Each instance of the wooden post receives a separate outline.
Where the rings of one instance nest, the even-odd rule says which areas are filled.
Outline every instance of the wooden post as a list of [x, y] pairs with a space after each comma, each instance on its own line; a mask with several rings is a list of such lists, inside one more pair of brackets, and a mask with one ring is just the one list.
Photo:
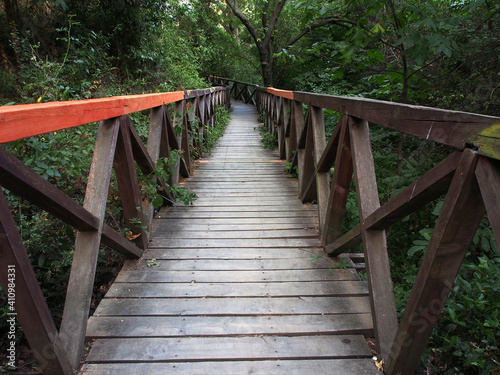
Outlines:
[[499, 188], [500, 184], [500, 162], [480, 156], [476, 170], [476, 174], [490, 223], [497, 244], [500, 248], [500, 192]]
[[[160, 156], [160, 146], [162, 139], [162, 135], [164, 127], [164, 111], [166, 110], [164, 105], [150, 109], [150, 124], [148, 132], [147, 150], [155, 166]], [[143, 206], [143, 210], [148, 233], [151, 233], [151, 227], [154, 214], [154, 208], [151, 202], [147, 201]]]
[[428, 340], [437, 321], [474, 235], [485, 213], [485, 209], [475, 174], [478, 152], [469, 149], [465, 149], [452, 181], [428, 245], [400, 325], [385, 369], [387, 374], [406, 374], [413, 373], [416, 369], [427, 344]]
[[[323, 110], [322, 108], [311, 106], [311, 128], [314, 140], [314, 148], [313, 152], [314, 160], [314, 164], [317, 166], [326, 147], [326, 140]], [[320, 228], [324, 228], [326, 214], [329, 196], [329, 176], [328, 172], [321, 172], [316, 170], [316, 180], [317, 194]]]
[[88, 232], [79, 231], [76, 238], [75, 248], [60, 331], [61, 340], [68, 354], [69, 359], [74, 369], [78, 369], [80, 359], [82, 355], [95, 275], [98, 254], [108, 194], [109, 184], [120, 125], [119, 120], [115, 118], [101, 122], [99, 128], [83, 207], [99, 219], [100, 226], [98, 231]]
[[397, 328], [397, 319], [389, 261], [387, 251], [385, 230], [367, 230], [365, 226], [365, 219], [380, 207], [374, 164], [369, 135], [368, 121], [350, 117], [348, 121], [351, 143], [359, 213], [362, 239], [364, 250], [366, 267], [376, 342], [379, 359], [383, 358], [387, 359]]
[[[170, 157], [171, 150], [180, 150], [179, 137], [176, 136], [175, 130], [174, 126], [167, 109], [165, 109], [164, 114], [164, 124], [162, 132], [162, 140], [160, 146], [160, 157]], [[182, 161], [178, 158], [177, 162], [173, 170], [171, 178], [168, 182], [172, 185], [178, 184], [179, 180], [180, 170]], [[174, 110], [174, 117], [175, 115], [175, 108]]]
[[186, 178], [189, 177], [190, 160], [189, 149], [189, 142], [187, 132], [187, 122], [185, 113], [184, 113], [186, 106], [185, 100], [175, 103], [173, 124], [174, 128], [177, 127], [181, 127], [180, 135], [176, 136], [178, 144], [180, 145], [180, 149], [182, 149], [184, 157], [179, 159], [179, 172], [181, 176]]
[[342, 231], [342, 227], [350, 185], [352, 180], [353, 170], [351, 150], [348, 127], [347, 126], [347, 117], [343, 116], [342, 121], [339, 123], [340, 129], [339, 143], [337, 148], [335, 166], [329, 197], [325, 222], [325, 226], [321, 228], [322, 242], [325, 246], [331, 243], [341, 235]]
[[286, 153], [287, 155], [285, 136], [285, 129], [286, 123], [285, 116], [286, 108], [285, 99], [281, 98], [277, 98], [278, 104], [277, 113], [277, 117], [276, 124], [277, 122], [278, 144], [279, 158], [286, 161]]
[[[134, 236], [138, 236], [133, 240], [140, 248], [145, 249], [147, 248], [149, 241], [148, 235], [142, 226], [145, 221], [142, 209], [142, 203], [139, 186], [132, 149], [130, 137], [130, 127], [133, 126], [128, 116], [122, 116], [120, 119], [120, 129], [114, 160], [114, 167], [126, 224]], [[139, 223], [133, 223], [132, 219], [138, 219]]]
[[285, 136], [286, 158], [286, 162], [292, 162], [293, 156], [293, 150], [296, 150], [296, 135], [295, 128], [294, 124], [292, 120], [293, 114], [290, 100], [286, 99], [284, 102], [284, 106], [283, 110], [284, 112], [283, 117], [283, 121], [285, 129]]
[[301, 146], [300, 139], [305, 128], [305, 123], [303, 113], [303, 104], [300, 102], [294, 100], [292, 103], [293, 117], [292, 116], [293, 125], [291, 125], [295, 128], [296, 140], [295, 139], [296, 147], [297, 161], [298, 181], [298, 194], [300, 195], [304, 181], [302, 177], [305, 154], [305, 149], [303, 144]]
[[18, 337], [15, 331], [16, 318], [20, 324], [40, 367], [44, 374], [73, 374], [72, 366], [65, 351], [41, 290], [23, 245], [1, 186], [0, 187], [0, 282], [9, 302], [7, 316], [5, 318], [11, 329], [8, 331]]
[[303, 138], [305, 135], [305, 143], [302, 150], [300, 150], [301, 146], [299, 141], [299, 151], [303, 151], [303, 157], [299, 166], [300, 193], [299, 194], [303, 203], [309, 202], [315, 199], [317, 193], [315, 184], [316, 180], [314, 176], [314, 138], [312, 128], [311, 112], [312, 110], [310, 106], [307, 114], [302, 135]]

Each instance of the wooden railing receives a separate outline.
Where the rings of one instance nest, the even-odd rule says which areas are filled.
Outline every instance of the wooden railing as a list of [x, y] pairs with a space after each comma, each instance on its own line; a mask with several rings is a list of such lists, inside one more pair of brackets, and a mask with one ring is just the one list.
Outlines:
[[233, 99], [241, 101], [247, 104], [252, 104], [257, 106], [257, 90], [259, 86], [255, 84], [252, 84], [230, 79], [213, 76], [206, 77], [211, 84], [229, 86], [230, 88], [229, 94]]
[[[500, 244], [500, 118], [480, 115], [359, 98], [353, 98], [258, 88], [258, 102], [265, 114], [265, 126], [277, 135], [280, 156], [298, 166], [299, 195], [303, 202], [317, 200], [322, 242], [328, 255], [336, 255], [359, 243], [363, 244], [376, 341], [379, 358], [384, 358], [386, 374], [409, 374], [415, 371], [478, 226], [486, 211], [496, 240]], [[453, 147], [455, 151], [381, 207], [380, 205], [370, 138], [369, 123], [380, 125], [388, 128]], [[430, 240], [401, 322], [397, 320], [385, 232], [386, 228], [446, 193], [446, 197]], [[342, 236], [341, 230], [353, 174], [357, 196], [360, 224]], [[330, 139], [326, 142], [323, 109], [336, 111], [342, 115]], [[330, 184], [329, 171], [333, 165], [335, 170]], [[307, 113], [303, 115], [306, 105]]]
[[[500, 118], [361, 98], [351, 98], [281, 90], [270, 88], [257, 88], [257, 99], [260, 112], [264, 114], [266, 128], [277, 136], [280, 157], [298, 167], [299, 196], [303, 202], [316, 200], [318, 204], [321, 239], [327, 253], [332, 256], [348, 250], [359, 243], [363, 244], [376, 342], [379, 359], [384, 358], [386, 374], [409, 374], [415, 371], [478, 226], [486, 211], [496, 242], [500, 242]], [[370, 123], [453, 147], [455, 151], [381, 207], [380, 203], [370, 139]], [[430, 202], [446, 194], [445, 200], [427, 248], [401, 322], [398, 325], [386, 240], [385, 229]], [[360, 223], [342, 236], [342, 225], [353, 174], [357, 197]], [[343, 114], [329, 141], [325, 138], [324, 109]], [[331, 182], [329, 172], [333, 166], [334, 170]]]
[[[149, 242], [148, 233], [153, 215], [153, 206], [142, 201], [134, 160], [145, 175], [154, 173], [158, 158], [169, 156], [172, 150], [182, 151], [183, 157], [179, 157], [178, 165], [169, 181], [156, 180], [163, 188], [164, 201], [171, 204], [174, 197], [165, 185], [177, 183], [180, 175], [189, 176], [191, 165], [189, 148], [190, 142], [200, 145], [203, 141], [207, 128], [215, 126], [215, 105], [228, 105], [229, 92], [227, 87], [216, 87], [210, 89], [106, 98], [100, 99], [0, 107], [0, 144], [24, 138], [100, 121], [83, 207], [63, 192], [36, 173], [0, 146], [0, 184], [11, 192], [24, 198], [55, 216], [78, 230], [61, 327], [57, 330], [23, 245], [3, 191], [0, 186], [0, 282], [6, 294], [15, 292], [15, 301], [11, 314], [17, 318], [41, 368], [45, 374], [73, 374], [82, 356], [100, 242], [130, 258], [139, 258]], [[105, 223], [104, 217], [110, 179], [114, 167], [125, 218], [129, 227], [135, 231], [137, 237], [133, 243]], [[147, 146], [144, 146], [127, 113], [150, 110], [150, 123]], [[137, 218], [143, 226], [133, 225]], [[176, 126], [181, 127], [181, 131], [175, 131]]]

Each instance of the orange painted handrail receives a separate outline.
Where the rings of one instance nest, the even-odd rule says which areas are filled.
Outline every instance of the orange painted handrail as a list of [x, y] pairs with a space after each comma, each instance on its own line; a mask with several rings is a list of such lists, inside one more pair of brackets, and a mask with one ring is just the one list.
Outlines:
[[281, 97], [292, 100], [294, 99], [294, 93], [293, 91], [277, 89], [276, 88], [268, 87], [267, 90], [267, 92], [274, 95], [275, 96]]
[[185, 95], [185, 91], [175, 91], [175, 92], [122, 96], [97, 99], [17, 105], [0, 107], [0, 144], [24, 138], [61, 130], [89, 123], [119, 116], [159, 106], [165, 104], [183, 100]]

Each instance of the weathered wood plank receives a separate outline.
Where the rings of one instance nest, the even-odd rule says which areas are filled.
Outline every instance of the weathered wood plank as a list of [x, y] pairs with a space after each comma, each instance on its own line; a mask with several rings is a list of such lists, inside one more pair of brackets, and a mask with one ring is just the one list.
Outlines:
[[159, 225], [158, 219], [153, 227], [152, 236], [167, 237], [170, 235], [181, 235], [181, 233], [189, 234], [196, 232], [198, 236], [200, 232], [208, 232], [208, 231], [216, 233], [222, 231], [262, 231], [271, 232], [283, 230], [288, 231], [292, 230], [302, 232], [305, 228], [309, 231], [318, 229], [313, 221], [309, 223], [280, 223], [276, 222], [247, 224], [247, 223], [240, 224], [230, 220], [220, 223], [207, 222], [203, 220], [199, 220], [194, 223], [187, 221], [180, 223], [174, 219], [165, 219], [161, 220], [165, 225]]
[[414, 372], [426, 347], [428, 340], [437, 321], [474, 235], [486, 211], [484, 206], [475, 174], [478, 156], [476, 151], [467, 148], [463, 153], [429, 242], [402, 320], [392, 346], [391, 355], [388, 359], [387, 370], [390, 374], [407, 373]]
[[183, 219], [187, 219], [191, 218], [196, 219], [226, 219], [230, 218], [239, 219], [237, 218], [245, 219], [256, 218], [260, 219], [269, 218], [290, 218], [288, 217], [297, 218], [308, 218], [317, 219], [317, 214], [313, 211], [270, 211], [266, 212], [258, 211], [238, 212], [230, 211], [225, 212], [209, 211], [177, 212], [171, 212], [162, 210], [160, 213], [159, 218], [163, 217], [168, 218]]
[[170, 239], [154, 238], [150, 243], [150, 248], [208, 248], [213, 247], [218, 248], [226, 246], [237, 248], [240, 247], [259, 247], [264, 248], [287, 247], [317, 247], [321, 245], [319, 239], [290, 239], [286, 238], [280, 239], [203, 239], [196, 240], [178, 239]]
[[337, 239], [342, 232], [342, 225], [345, 213], [347, 201], [353, 173], [352, 156], [349, 136], [349, 132], [347, 124], [347, 117], [345, 120], [338, 125], [336, 129], [340, 128], [338, 137], [339, 139], [337, 150], [335, 166], [328, 202], [325, 214], [325, 222], [324, 227], [321, 227], [322, 243], [327, 245]]
[[282, 336], [275, 336], [271, 338], [253, 337], [209, 337], [161, 338], [107, 339], [97, 340], [87, 358], [88, 362], [136, 361], [147, 362], [160, 361], [205, 360], [209, 359], [228, 360], [247, 360], [288, 359], [302, 358], [306, 359], [327, 358], [353, 358], [372, 357], [362, 336], [349, 335], [335, 336], [319, 336], [290, 337]]
[[331, 256], [335, 256], [341, 253], [349, 250], [353, 247], [361, 243], [361, 228], [359, 224], [353, 228], [336, 240], [330, 244], [325, 247], [325, 252]]
[[[432, 201], [445, 193], [451, 180], [453, 171], [456, 169], [460, 156], [460, 152], [455, 152], [410, 185], [395, 197], [381, 207], [377, 209], [365, 219], [365, 225], [367, 229], [384, 229], [406, 216], [418, 208]], [[359, 225], [325, 247], [325, 251], [331, 255], [335, 255], [347, 250], [361, 242], [361, 229]]]
[[476, 175], [479, 185], [490, 223], [497, 244], [500, 244], [500, 188], [499, 190], [500, 182], [500, 174], [499, 163], [485, 158], [480, 158], [476, 170]]
[[148, 235], [140, 225], [132, 222], [133, 219], [137, 220], [141, 223], [145, 222], [142, 210], [142, 205], [137, 174], [135, 167], [130, 130], [133, 125], [129, 117], [120, 117], [120, 130], [117, 142], [114, 160], [113, 164], [114, 168], [124, 215], [126, 225], [134, 235], [139, 236], [133, 241], [142, 249], [147, 248], [148, 240]]
[[395, 197], [374, 212], [366, 218], [365, 224], [368, 229], [384, 229], [413, 212], [417, 209], [436, 199], [440, 196], [446, 193], [461, 155], [459, 151], [452, 154], [407, 187]]
[[[313, 153], [314, 157], [314, 164], [317, 166], [320, 162], [324, 151], [326, 147], [326, 139], [325, 130], [323, 109], [318, 107], [312, 107], [311, 120], [312, 118], [312, 131], [314, 135], [314, 149]], [[319, 223], [320, 230], [324, 227], [328, 201], [330, 192], [329, 181], [330, 178], [328, 172], [329, 171], [323, 172], [316, 169], [316, 183], [318, 207]]]
[[359, 296], [368, 295], [368, 291], [366, 283], [362, 281], [331, 281], [327, 282], [310, 282], [306, 283], [296, 282], [270, 283], [166, 283], [160, 284], [132, 283], [114, 283], [107, 293], [105, 298], [158, 298], [175, 297], [196, 298], [209, 296], [210, 297], [263, 297], [267, 296], [278, 297], [293, 297], [322, 296], [326, 297], [343, 296]]
[[219, 212], [235, 212], [233, 211], [242, 212], [281, 212], [286, 211], [306, 212], [308, 211], [316, 213], [318, 207], [311, 205], [305, 205], [303, 208], [299, 202], [291, 201], [289, 205], [278, 204], [276, 205], [260, 205], [256, 204], [252, 205], [248, 205], [243, 202], [239, 203], [223, 205], [222, 202], [219, 206], [217, 203], [211, 204], [204, 204], [198, 205], [196, 201], [190, 206], [173, 206], [166, 211], [170, 214], [181, 213], [186, 213], [190, 214], [194, 212], [199, 213], [210, 212], [214, 211]]
[[7, 312], [5, 318], [5, 324], [14, 328], [14, 335], [17, 336], [15, 324], [18, 320], [39, 364], [44, 367], [46, 373], [73, 374], [73, 369], [67, 354], [62, 345], [58, 333], [26, 252], [14, 221], [12, 217], [8, 203], [0, 185], [0, 277], [1, 285], [9, 302], [14, 301], [14, 305], [7, 305], [7, 298], [5, 300]]
[[[186, 260], [163, 260], [159, 262], [159, 265], [155, 266], [155, 270], [162, 271], [185, 271], [189, 270], [208, 271], [213, 271], [268, 270], [288, 270], [311, 269], [331, 269], [334, 265], [330, 259], [322, 258], [313, 261], [307, 258], [294, 258], [290, 259], [261, 259], [253, 260], [229, 259], [222, 261], [218, 259]], [[136, 267], [140, 269], [148, 268], [146, 264], [138, 263]]]
[[301, 92], [294, 92], [295, 100], [327, 109], [333, 110], [406, 133], [415, 135], [421, 138], [436, 141], [462, 150], [467, 143], [472, 144], [476, 142], [484, 146], [482, 151], [485, 155], [496, 158], [500, 157], [498, 151], [491, 147], [494, 143], [487, 138], [498, 138], [498, 117], [489, 116], [418, 106], [383, 101], [363, 98], [350, 98]]
[[97, 230], [99, 223], [98, 219], [57, 188], [6, 151], [3, 147], [0, 147], [0, 183], [6, 188], [50, 213], [79, 230]]
[[320, 314], [371, 313], [369, 298], [364, 296], [348, 297], [301, 297], [287, 297], [273, 298], [265, 297], [243, 298], [215, 298], [209, 297], [199, 298], [153, 299], [131, 298], [115, 299], [103, 299], [95, 312], [93, 316], [111, 315], [116, 316], [139, 315], [149, 316], [156, 315], [184, 316], [193, 315], [283, 315]]
[[252, 271], [227, 271], [223, 272], [215, 271], [157, 271], [153, 268], [148, 269], [119, 273], [115, 282], [144, 282], [148, 283], [169, 282], [184, 282], [189, 283], [193, 281], [197, 282], [230, 282], [234, 283], [245, 282], [274, 282], [297, 281], [307, 282], [314, 281], [341, 280], [360, 280], [357, 272], [353, 269], [341, 269], [297, 270], [293, 271], [283, 270], [278, 270], [270, 271], [266, 270]]
[[339, 140], [341, 133], [341, 129], [347, 126], [347, 115], [342, 115], [332, 135], [329, 140], [323, 153], [320, 160], [317, 165], [317, 170], [320, 172], [329, 172], [331, 168], [334, 164], [336, 160], [337, 153], [337, 149], [339, 144]]
[[139, 258], [143, 254], [143, 250], [136, 246], [135, 244], [124, 237], [118, 232], [112, 228], [108, 224], [104, 224], [101, 239], [102, 244], [106, 245], [115, 251], [126, 256], [128, 258]]
[[321, 248], [309, 248], [306, 250], [298, 248], [245, 248], [238, 248], [236, 252], [234, 248], [225, 247], [225, 248], [193, 249], [151, 249], [144, 253], [143, 259], [175, 259], [179, 260], [186, 259], [216, 259], [220, 260], [227, 259], [280, 259], [303, 258], [311, 259], [311, 256], [322, 256], [327, 257]]
[[387, 252], [385, 230], [375, 231], [366, 229], [364, 222], [367, 217], [380, 207], [375, 171], [370, 139], [368, 122], [350, 117], [348, 122], [350, 135], [358, 204], [365, 258], [373, 317], [376, 342], [378, 355], [382, 358], [387, 358], [397, 329], [397, 319], [389, 261]]
[[126, 337], [212, 336], [260, 335], [265, 334], [275, 335], [342, 334], [372, 334], [373, 327], [371, 314], [312, 315], [250, 316], [197, 316], [171, 317], [160, 316], [150, 317], [139, 316], [101, 317], [90, 317], [87, 332], [87, 338]]
[[97, 136], [93, 159], [89, 175], [84, 204], [84, 208], [97, 217], [100, 222], [100, 230], [93, 232], [78, 232], [75, 245], [75, 250], [68, 285], [66, 299], [60, 331], [60, 336], [73, 368], [78, 368], [80, 359], [83, 352], [86, 324], [88, 317], [91, 300], [98, 254], [103, 223], [113, 162], [120, 126], [118, 119], [114, 119], [101, 122]]
[[[345, 354], [332, 347], [332, 339], [348, 345], [351, 338], [345, 334], [373, 334], [367, 286], [354, 269], [338, 269], [334, 264], [337, 260], [311, 259], [325, 256], [321, 249], [317, 231], [318, 214], [316, 205], [306, 209], [296, 201], [297, 182], [286, 179], [276, 163], [267, 163], [273, 170], [260, 171], [255, 164], [239, 162], [258, 161], [278, 157], [276, 152], [261, 153], [260, 143], [253, 131], [254, 123], [236, 124], [235, 136], [225, 136], [221, 142], [226, 145], [236, 141], [240, 146], [222, 148], [211, 155], [210, 162], [200, 162], [199, 174], [194, 170], [191, 179], [183, 183], [201, 196], [191, 207], [178, 206], [161, 210], [153, 225], [154, 239], [149, 250], [139, 262], [128, 261], [89, 322], [89, 336], [97, 338], [90, 361], [120, 361], [143, 361], [135, 353], [142, 352], [148, 362], [173, 360], [184, 364], [189, 360], [204, 363], [216, 360], [223, 366], [228, 362], [239, 363], [238, 350], [249, 363], [269, 363], [259, 353], [282, 359], [300, 355], [301, 361], [310, 358], [348, 358], [347, 363], [359, 354]], [[168, 340], [221, 339], [221, 344], [191, 341], [189, 358], [182, 359], [188, 344], [171, 341], [176, 349], [170, 350]], [[362, 336], [354, 336], [362, 349], [362, 355], [372, 371], [371, 355]], [[265, 347], [281, 336], [286, 336], [276, 349]], [[168, 354], [155, 357], [156, 340]], [[304, 345], [319, 353], [312, 357], [302, 349]], [[217, 167], [203, 172], [204, 167], [220, 160]], [[308, 342], [320, 342], [323, 333], [327, 342], [316, 345]], [[296, 355], [288, 349], [296, 341]], [[231, 348], [233, 358], [228, 358], [226, 346]], [[235, 344], [224, 344], [226, 339], [234, 339]], [[206, 353], [206, 359], [201, 358], [199, 353]], [[318, 373], [332, 373], [330, 369]], [[251, 132], [254, 139], [247, 138]]]
[[204, 218], [195, 218], [172, 216], [165, 215], [164, 211], [160, 211], [156, 218], [158, 223], [158, 227], [165, 225], [169, 225], [174, 222], [178, 222], [181, 226], [185, 224], [196, 224], [221, 225], [239, 225], [246, 224], [250, 225], [255, 224], [271, 225], [279, 223], [288, 223], [306, 225], [317, 225], [317, 218], [313, 216], [291, 217], [287, 218], [286, 216], [274, 217], [228, 217], [211, 218], [208, 221]]
[[203, 375], [212, 374], [231, 375], [235, 374], [274, 375], [293, 375], [316, 374], [343, 375], [352, 375], [375, 374], [379, 373], [371, 360], [363, 359], [353, 359], [343, 360], [339, 359], [303, 360], [285, 360], [260, 361], [199, 362], [147, 363], [86, 364], [82, 369], [88, 375], [115, 375], [119, 374], [140, 375], [146, 374], [153, 375], [162, 375], [166, 374], [179, 375]]
[[205, 231], [200, 232], [198, 231], [174, 231], [157, 233], [158, 237], [165, 239], [181, 238], [188, 239], [237, 239], [258, 238], [262, 239], [267, 238], [317, 238], [318, 234], [315, 230], [302, 230], [298, 229], [282, 230], [251, 230], [243, 231], [236, 228], [235, 230]]

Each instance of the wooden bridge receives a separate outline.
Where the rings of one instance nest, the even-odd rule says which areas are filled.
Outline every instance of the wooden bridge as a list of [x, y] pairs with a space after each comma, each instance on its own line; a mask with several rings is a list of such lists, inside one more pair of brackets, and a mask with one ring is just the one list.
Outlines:
[[[406, 374], [414, 372], [474, 234], [484, 214], [488, 214], [495, 238], [500, 242], [500, 118], [356, 98], [347, 98], [279, 90], [213, 77], [214, 89], [47, 104], [0, 107], [0, 143], [7, 142], [100, 120], [100, 124], [83, 207], [8, 153], [8, 146], [0, 149], [0, 184], [11, 192], [33, 202], [78, 230], [61, 329], [56, 328], [35, 277], [3, 192], [0, 188], [0, 260], [2, 288], [7, 292], [14, 287], [10, 269], [15, 269], [16, 316], [45, 374], [69, 374], [76, 370], [90, 374], [147, 373], [212, 374], [318, 374], [377, 373], [366, 338], [374, 335], [378, 360], [384, 359], [385, 374]], [[369, 135], [369, 122], [453, 147], [455, 151], [383, 206], [379, 202]], [[401, 322], [397, 321], [384, 229], [429, 202], [446, 193], [446, 198]], [[186, 178], [183, 183], [199, 196], [193, 206], [176, 205], [168, 187], [162, 192], [168, 205], [155, 214], [152, 205], [142, 199], [135, 165], [146, 174], [154, 173], [157, 159], [170, 155], [174, 149], [183, 153], [168, 182], [156, 177], [160, 186]], [[193, 163], [188, 145], [200, 145], [215, 121], [214, 105], [229, 105], [229, 95], [257, 106], [263, 115], [266, 129], [278, 136], [278, 151], [262, 149], [257, 131], [257, 111], [253, 105], [233, 102], [232, 123], [211, 155]], [[88, 317], [99, 247], [102, 243], [130, 258], [94, 314]], [[106, 224], [104, 216], [112, 167], [116, 174], [124, 215], [135, 234], [132, 242]], [[362, 281], [353, 267], [347, 268], [333, 258], [359, 243], [363, 243], [367, 281]], [[347, 196], [354, 175], [361, 223], [345, 234], [341, 230]], [[127, 114], [150, 109], [150, 130], [145, 147]], [[324, 134], [323, 108], [344, 114], [329, 141]], [[283, 173], [285, 160], [298, 167], [298, 179], [292, 180]], [[90, 352], [82, 359], [85, 341], [92, 340]], [[335, 165], [332, 181], [327, 172]], [[137, 218], [145, 227], [133, 226]]]

